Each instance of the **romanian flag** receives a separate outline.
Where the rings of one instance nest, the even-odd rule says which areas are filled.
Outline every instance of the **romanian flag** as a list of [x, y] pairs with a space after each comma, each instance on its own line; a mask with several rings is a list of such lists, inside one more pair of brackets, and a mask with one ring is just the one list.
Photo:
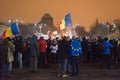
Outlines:
[[19, 34], [19, 29], [17, 23], [15, 23], [17, 22], [13, 23], [11, 27], [7, 27], [4, 31], [2, 35], [2, 38], [12, 37], [14, 35]]
[[72, 26], [71, 15], [69, 14], [67, 14], [61, 21], [57, 23], [57, 24], [59, 28], [59, 30], [63, 30], [65, 27]]
[[11, 27], [7, 27], [6, 30], [5, 29], [2, 35], [3, 40], [5, 38], [14, 36], [13, 35], [11, 29]]

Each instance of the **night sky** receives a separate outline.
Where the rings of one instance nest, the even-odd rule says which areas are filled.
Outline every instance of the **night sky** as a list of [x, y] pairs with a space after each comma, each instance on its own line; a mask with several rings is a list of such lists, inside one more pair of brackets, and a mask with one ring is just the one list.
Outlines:
[[67, 13], [71, 13], [72, 20], [73, 24], [79, 24], [88, 27], [95, 22], [96, 18], [98, 18], [100, 22], [107, 21], [111, 22], [112, 21], [115, 19], [120, 19], [120, 0], [0, 0], [0, 21], [7, 21], [8, 19], [12, 19], [14, 20], [19, 19], [17, 20], [22, 20], [26, 23], [30, 22], [35, 23], [39, 22], [41, 18], [45, 13], [49, 13], [54, 19], [54, 23], [56, 26], [57, 21], [60, 21]]

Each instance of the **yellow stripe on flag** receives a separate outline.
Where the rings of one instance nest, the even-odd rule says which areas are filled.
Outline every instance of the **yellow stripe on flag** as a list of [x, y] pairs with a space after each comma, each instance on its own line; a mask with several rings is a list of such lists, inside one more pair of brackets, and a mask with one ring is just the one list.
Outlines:
[[65, 22], [64, 17], [61, 21], [60, 27], [60, 31], [61, 30], [65, 28]]
[[11, 27], [7, 27], [6, 32], [6, 37], [12, 37], [13, 35], [11, 29]]

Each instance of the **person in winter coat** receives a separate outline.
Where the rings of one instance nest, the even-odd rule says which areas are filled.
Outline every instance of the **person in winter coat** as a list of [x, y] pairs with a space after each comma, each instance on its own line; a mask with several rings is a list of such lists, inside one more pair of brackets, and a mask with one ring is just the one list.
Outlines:
[[[1, 51], [2, 40], [0, 37], [0, 49]], [[1, 63], [1, 59], [0, 61], [0, 74], [1, 72], [2, 64]]]
[[10, 66], [9, 70], [12, 71], [12, 62], [14, 61], [14, 57], [13, 54], [15, 51], [15, 45], [13, 43], [11, 38], [9, 37], [7, 37], [7, 39], [10, 45], [11, 49], [11, 53], [12, 61], [10, 62]]
[[56, 40], [53, 40], [51, 46], [50, 47], [51, 51], [50, 58], [51, 63], [53, 64], [57, 63], [56, 58], [57, 60], [57, 57], [58, 45]]
[[0, 60], [2, 64], [2, 70], [1, 68], [2, 72], [1, 70], [2, 75], [1, 73], [2, 79], [0, 79], [0, 80], [4, 80], [6, 77], [6, 80], [8, 80], [10, 75], [9, 66], [10, 68], [10, 62], [8, 60], [8, 47], [10, 50], [10, 52], [12, 48], [11, 47], [8, 40], [7, 39], [3, 39], [2, 42], [0, 53]]
[[45, 40], [44, 41], [44, 37], [41, 36], [39, 40], [38, 46], [39, 44], [40, 57], [39, 58], [40, 62], [40, 66], [44, 68], [47, 61], [46, 60], [46, 56], [47, 44]]
[[117, 52], [117, 59], [118, 61], [120, 66], [120, 38], [118, 38], [117, 47], [116, 54]]
[[70, 49], [69, 43], [70, 42], [66, 41], [66, 37], [63, 37], [63, 39], [59, 41], [58, 50], [58, 65], [59, 63], [58, 68], [58, 76], [67, 77], [68, 75], [66, 73], [66, 66], [68, 62], [69, 52], [70, 52], [69, 49], [70, 51], [69, 47]]
[[26, 53], [27, 63], [27, 67], [30, 63], [30, 54], [29, 56], [30, 52], [30, 44], [31, 38], [29, 37], [31, 36], [27, 37], [26, 44]]
[[46, 55], [48, 63], [47, 67], [51, 66], [50, 65], [50, 55], [51, 51], [50, 47], [52, 42], [51, 41], [49, 38], [47, 41], [47, 50]]
[[109, 68], [111, 67], [111, 56], [110, 58], [111, 55], [110, 48], [114, 46], [108, 41], [108, 38], [104, 38], [103, 44], [105, 48], [105, 49], [102, 54], [102, 67]]
[[[18, 65], [18, 66], [21, 70], [23, 67], [23, 58], [24, 48], [23, 37], [20, 35], [19, 35], [15, 37], [15, 42], [14, 40], [15, 48], [15, 61]], [[17, 58], [17, 59], [16, 60], [16, 58]], [[15, 65], [16, 65], [16, 64], [15, 63]]]
[[70, 49], [70, 53], [72, 64], [72, 76], [77, 76], [79, 73], [79, 57], [81, 53], [82, 55], [82, 48], [81, 43], [77, 40], [75, 36], [73, 36], [72, 39]]
[[32, 72], [36, 72], [37, 70], [37, 65], [39, 53], [39, 49], [38, 45], [37, 36], [33, 35], [29, 45], [30, 47], [30, 62], [31, 60], [30, 64]]

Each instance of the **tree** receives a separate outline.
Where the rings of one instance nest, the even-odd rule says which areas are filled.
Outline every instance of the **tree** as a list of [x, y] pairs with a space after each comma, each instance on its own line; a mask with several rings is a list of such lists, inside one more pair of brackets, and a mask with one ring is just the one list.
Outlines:
[[76, 26], [75, 31], [76, 32], [78, 36], [86, 36], [87, 34], [87, 32], [86, 32], [84, 27], [82, 26]]
[[120, 32], [120, 19], [116, 19], [113, 21], [114, 25], [115, 23], [117, 27], [119, 32]]
[[91, 27], [91, 33], [90, 31], [91, 35], [92, 35], [96, 37], [100, 36], [105, 37], [110, 35], [108, 34], [111, 34], [112, 29], [112, 25], [108, 22], [107, 21], [103, 23], [99, 23], [98, 19], [97, 18], [95, 22]]
[[20, 31], [20, 32], [22, 35], [22, 36], [26, 37], [26, 35], [33, 33], [33, 24], [28, 23], [30, 24], [24, 24], [20, 23], [18, 24]]

